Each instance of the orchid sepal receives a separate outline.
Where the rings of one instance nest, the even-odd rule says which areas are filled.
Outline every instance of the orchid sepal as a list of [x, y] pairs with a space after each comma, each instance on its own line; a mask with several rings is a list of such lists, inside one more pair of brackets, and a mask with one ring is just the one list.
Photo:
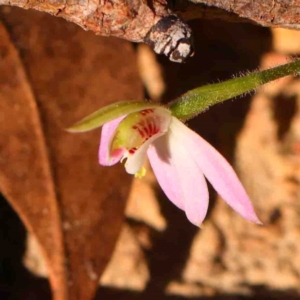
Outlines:
[[123, 116], [139, 111], [147, 109], [153, 109], [151, 108], [161, 107], [161, 105], [156, 103], [139, 101], [120, 101], [122, 102], [117, 102], [110, 105], [104, 107], [98, 110], [84, 118], [66, 130], [73, 133], [79, 132], [84, 132], [92, 130], [98, 128], [111, 121]]

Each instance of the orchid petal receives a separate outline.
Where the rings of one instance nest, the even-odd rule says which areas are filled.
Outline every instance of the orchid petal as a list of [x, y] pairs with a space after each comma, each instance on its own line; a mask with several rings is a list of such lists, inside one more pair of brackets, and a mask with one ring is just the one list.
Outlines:
[[170, 201], [180, 209], [184, 210], [184, 201], [181, 194], [181, 190], [179, 184], [179, 180], [176, 168], [174, 167], [170, 157], [168, 146], [168, 135], [165, 135], [154, 142], [149, 148], [147, 152], [150, 163], [159, 184], [166, 195]]
[[178, 143], [173, 133], [169, 132], [168, 134], [154, 141], [148, 152], [149, 159], [154, 172], [159, 183], [168, 198], [178, 207], [184, 210], [190, 222], [199, 227], [207, 214], [209, 196], [206, 181], [200, 169], [190, 158], [191, 158], [189, 153], [183, 144]]
[[99, 151], [99, 164], [105, 166], [111, 166], [115, 164], [120, 160], [124, 153], [125, 149], [119, 149], [121, 150], [115, 152], [114, 155], [110, 155], [111, 144], [114, 134], [119, 124], [124, 118], [124, 116], [123, 116], [114, 120], [103, 125], [101, 135]]
[[248, 220], [257, 223], [261, 223], [255, 213], [250, 200], [246, 192], [232, 167], [230, 165], [221, 154], [195, 132], [190, 129], [177, 119], [175, 117], [171, 125], [171, 130], [175, 133], [178, 140], [183, 145], [189, 149], [190, 154], [201, 169], [205, 176], [210, 182], [214, 188], [223, 199], [235, 210], [243, 217]]

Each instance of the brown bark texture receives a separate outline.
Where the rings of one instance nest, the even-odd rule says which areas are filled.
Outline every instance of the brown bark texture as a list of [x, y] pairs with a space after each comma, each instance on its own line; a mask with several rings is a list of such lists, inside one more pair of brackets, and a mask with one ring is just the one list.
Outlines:
[[191, 38], [191, 32], [188, 26], [173, 14], [164, 0], [150, 2], [142, 0], [134, 0], [130, 1], [118, 0], [94, 0], [90, 1], [84, 0], [19, 0], [0, 0], [0, 5], [9, 5], [18, 6], [27, 9], [34, 9], [49, 13], [55, 16], [59, 16], [77, 24], [86, 30], [90, 30], [99, 35], [108, 36], [115, 36], [136, 42], [140, 42], [144, 41], [151, 45], [157, 53], [163, 53], [168, 56], [171, 60], [180, 62], [191, 55], [193, 52]]
[[[280, 0], [267, 0], [263, 1], [257, 0], [193, 0], [189, 2], [185, 0], [176, 0], [172, 2], [165, 0], [132, 0], [128, 1], [123, 0], [29, 0], [0, 0], [0, 5], [10, 5], [17, 6], [27, 9], [34, 9], [49, 13], [55, 16], [59, 16], [99, 35], [106, 36], [114, 36], [136, 42], [147, 42], [158, 54], [164, 54], [176, 62], [182, 62], [193, 54], [193, 47], [191, 30], [185, 21], [190, 19], [201, 18], [218, 18], [235, 21], [244, 18], [264, 26], [275, 26], [296, 29], [300, 29], [300, 5], [298, 1]], [[184, 20], [180, 21], [175, 12]]]
[[[213, 8], [218, 8], [234, 14], [239, 17], [249, 19], [249, 20], [266, 27], [280, 27], [294, 29], [300, 29], [300, 0], [192, 0], [190, 1], [196, 4], [204, 4], [203, 8], [197, 8], [194, 17], [201, 17], [201, 9], [202, 11], [202, 17], [209, 16], [218, 15], [217, 11]], [[235, 19], [235, 17], [227, 14], [227, 19]], [[204, 12], [208, 7], [210, 8], [206, 15]], [[219, 17], [223, 18], [223, 14], [219, 13]]]

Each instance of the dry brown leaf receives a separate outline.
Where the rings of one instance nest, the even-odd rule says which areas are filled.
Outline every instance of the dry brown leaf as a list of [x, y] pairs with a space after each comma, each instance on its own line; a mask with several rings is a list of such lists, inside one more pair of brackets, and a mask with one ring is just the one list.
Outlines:
[[[108, 170], [97, 165], [97, 152], [99, 132], [76, 135], [67, 133], [63, 129], [82, 117], [103, 105], [117, 100], [142, 98], [142, 88], [137, 74], [134, 52], [129, 43], [120, 40], [100, 38], [85, 32], [73, 25], [40, 13], [28, 12], [13, 9], [3, 14], [5, 23], [10, 29], [11, 39], [2, 24], [0, 32], [0, 189], [18, 213], [28, 229], [35, 235], [41, 246], [48, 263], [50, 279], [55, 300], [87, 300], [92, 298], [98, 284], [98, 280], [109, 259], [122, 223], [125, 200], [129, 190], [131, 178], [119, 166]], [[19, 56], [15, 45], [21, 50]]]

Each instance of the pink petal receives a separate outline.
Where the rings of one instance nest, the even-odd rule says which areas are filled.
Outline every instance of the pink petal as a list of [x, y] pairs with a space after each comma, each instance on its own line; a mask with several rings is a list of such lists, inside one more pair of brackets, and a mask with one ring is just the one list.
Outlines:
[[186, 215], [190, 222], [199, 227], [206, 215], [208, 206], [208, 201], [209, 197], [206, 182], [202, 173], [198, 166], [190, 159], [190, 155], [183, 146], [177, 143], [176, 139], [171, 138], [170, 132], [154, 141], [151, 147], [149, 147], [148, 154], [151, 165], [159, 183], [166, 195], [176, 206], [185, 211]]
[[260, 224], [262, 224], [255, 213], [250, 200], [246, 192], [232, 167], [230, 165], [221, 154], [202, 138], [201, 137], [178, 120], [174, 118], [174, 122], [172, 122], [171, 127], [180, 141], [188, 150], [206, 177], [221, 197], [236, 211], [247, 220]]
[[98, 158], [99, 156], [99, 164], [105, 166], [111, 166], [117, 163], [122, 157], [125, 150], [126, 149], [122, 150], [121, 149], [117, 152], [110, 155], [110, 150], [111, 142], [113, 138], [115, 132], [119, 124], [126, 116], [123, 116], [118, 118], [103, 125], [101, 135], [99, 151]]

